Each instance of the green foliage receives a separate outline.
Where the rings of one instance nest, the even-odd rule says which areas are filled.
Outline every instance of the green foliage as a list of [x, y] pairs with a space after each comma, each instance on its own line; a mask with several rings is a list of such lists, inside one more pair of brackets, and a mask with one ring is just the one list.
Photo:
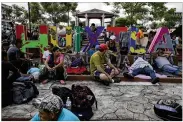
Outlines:
[[38, 2], [31, 2], [30, 5], [30, 12], [31, 22], [33, 23], [37, 23], [44, 18], [42, 16], [43, 11], [42, 13], [43, 10]]
[[5, 13], [6, 11], [6, 15], [9, 19], [10, 17], [11, 19], [12, 15], [13, 10], [8, 8], [4, 8]]
[[[127, 16], [128, 17], [120, 19], [122, 18], [116, 20], [116, 25], [119, 26], [126, 24], [128, 27], [128, 22], [126, 21], [130, 21], [131, 24], [137, 24], [137, 20], [143, 21], [142, 22], [143, 25], [149, 21], [158, 21], [162, 22], [160, 23], [161, 24], [153, 23], [152, 28], [156, 28], [160, 26], [166, 26], [170, 28], [174, 27], [175, 26], [177, 22], [182, 23], [180, 22], [182, 18], [180, 17], [183, 17], [179, 15], [179, 16], [175, 14], [176, 9], [172, 8], [169, 11], [168, 8], [164, 5], [167, 3], [163, 2], [143, 2], [143, 3], [138, 2], [128, 3], [121, 2], [117, 2], [111, 3], [107, 2], [104, 4], [108, 5], [112, 5], [113, 7], [114, 10], [117, 11], [116, 13], [118, 13], [119, 10], [120, 12], [120, 9], [124, 9], [124, 11]], [[165, 22], [163, 22], [162, 21], [164, 18]]]
[[49, 15], [54, 24], [58, 24], [60, 22], [67, 22], [69, 18], [68, 17], [67, 13], [71, 11], [74, 12], [76, 9], [78, 4], [76, 3], [62, 3], [64, 2], [57, 3], [55, 2], [51, 3], [45, 2], [41, 2], [43, 3], [40, 3], [42, 7], [46, 14], [47, 13]]
[[167, 3], [157, 2], [151, 2], [147, 4], [149, 5], [147, 6], [151, 7], [150, 15], [152, 15], [154, 20], [160, 20], [160, 22], [162, 18], [163, 20], [164, 15], [167, 10], [167, 7], [164, 5]]
[[116, 26], [119, 27], [130, 26], [131, 22], [126, 18], [118, 18], [114, 21], [116, 21]]
[[166, 26], [170, 28], [174, 27], [176, 24], [176, 22], [180, 22], [182, 19], [182, 17], [178, 15], [175, 14], [176, 10], [175, 8], [171, 8], [171, 9], [167, 11], [164, 15], [165, 25]]

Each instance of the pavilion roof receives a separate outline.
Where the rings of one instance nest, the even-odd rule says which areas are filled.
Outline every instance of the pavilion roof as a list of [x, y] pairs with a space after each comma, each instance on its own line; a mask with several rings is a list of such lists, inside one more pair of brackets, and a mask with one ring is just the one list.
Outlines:
[[111, 18], [117, 15], [106, 11], [105, 11], [94, 8], [95, 9], [88, 10], [83, 12], [79, 12], [74, 15], [79, 17], [77, 18], [85, 18], [85, 14], [87, 14], [89, 19], [101, 19], [103, 14], [105, 15], [105, 18]]

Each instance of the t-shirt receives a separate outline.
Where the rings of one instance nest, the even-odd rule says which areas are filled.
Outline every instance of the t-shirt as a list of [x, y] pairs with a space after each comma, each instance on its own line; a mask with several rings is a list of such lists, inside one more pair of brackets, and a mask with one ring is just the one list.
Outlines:
[[138, 57], [138, 59], [131, 65], [130, 70], [132, 71], [139, 68], [144, 68], [145, 66], [149, 66], [153, 71], [153, 67], [146, 61], [140, 57]]
[[[64, 108], [63, 109], [60, 115], [59, 116], [58, 120], [56, 121], [80, 121], [79, 118], [70, 111]], [[40, 118], [38, 113], [30, 120], [33, 121], [40, 121]]]
[[61, 62], [64, 62], [64, 55], [62, 54], [59, 55], [56, 60], [52, 59], [54, 58], [53, 54], [50, 54], [48, 57], [48, 63], [50, 67], [51, 65], [51, 67], [55, 65], [57, 65]]
[[171, 64], [166, 57], [163, 57], [159, 56], [155, 59], [156, 65], [157, 63], [158, 68], [162, 68], [163, 66], [169, 64], [167, 65]]
[[11, 61], [16, 60], [20, 58], [21, 54], [20, 50], [15, 46], [11, 47], [10, 47], [7, 52], [8, 60]]
[[103, 70], [104, 68], [104, 64], [108, 63], [107, 62], [105, 55], [101, 55], [98, 50], [97, 52], [96, 52], [91, 56], [90, 61], [90, 71], [92, 76], [95, 70], [96, 72], [97, 68], [97, 65], [100, 65]]
[[43, 56], [42, 58], [45, 59], [47, 59], [50, 54], [53, 54], [48, 50], [46, 51], [44, 51]]
[[137, 32], [137, 38], [141, 38], [140, 39], [144, 37], [144, 34], [142, 30], [139, 30], [138, 34]]

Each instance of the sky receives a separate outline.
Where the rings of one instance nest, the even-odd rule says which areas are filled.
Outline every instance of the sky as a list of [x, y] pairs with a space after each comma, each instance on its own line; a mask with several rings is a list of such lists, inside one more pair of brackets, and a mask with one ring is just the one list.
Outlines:
[[[112, 8], [113, 10], [112, 6], [108, 6], [103, 3], [80, 3], [79, 1], [77, 9], [75, 9], [80, 11], [80, 12], [96, 8], [102, 10], [106, 11], [111, 12]], [[182, 12], [183, 10], [182, 5], [183, 7], [182, 3], [168, 3], [165, 5], [168, 9], [172, 8], [176, 8], [176, 12]], [[10, 5], [14, 4], [18, 4], [17, 5], [25, 7], [27, 10], [28, 8], [28, 4], [26, 3], [16, 2], [18, 3], [2, 3], [8, 5], [12, 6]], [[95, 19], [91, 19], [90, 22], [91, 23], [93, 23], [100, 24], [100, 20]], [[126, 15], [124, 15], [124, 11], [122, 8], [119, 15], [122, 17]], [[109, 21], [111, 19], [105, 19], [105, 22]], [[81, 21], [85, 20], [86, 19], [81, 19]], [[72, 19], [73, 20], [74, 20], [73, 16]]]

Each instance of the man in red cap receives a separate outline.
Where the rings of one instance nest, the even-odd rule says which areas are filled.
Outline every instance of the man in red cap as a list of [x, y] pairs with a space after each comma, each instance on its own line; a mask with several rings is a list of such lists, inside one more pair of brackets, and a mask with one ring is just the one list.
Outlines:
[[109, 47], [105, 44], [100, 44], [99, 49], [100, 50], [96, 52], [91, 56], [90, 61], [90, 69], [91, 75], [96, 79], [94, 80], [103, 81], [103, 82], [105, 85], [109, 85], [109, 83], [118, 82], [119, 82], [119, 79], [113, 80], [112, 78], [117, 75], [119, 74], [119, 70], [115, 67], [110, 62], [107, 58], [105, 54], [107, 52], [108, 48]]

